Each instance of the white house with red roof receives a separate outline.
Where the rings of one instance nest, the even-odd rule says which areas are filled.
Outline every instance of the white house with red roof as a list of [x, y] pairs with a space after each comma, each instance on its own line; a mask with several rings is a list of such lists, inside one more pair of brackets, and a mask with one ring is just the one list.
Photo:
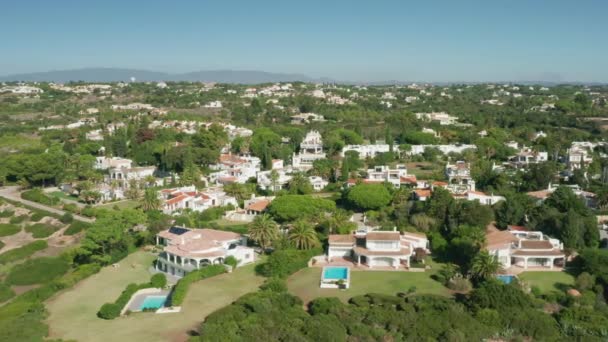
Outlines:
[[226, 206], [231, 205], [237, 207], [238, 205], [236, 198], [228, 195], [220, 188], [209, 188], [203, 191], [197, 191], [194, 186], [187, 186], [185, 187], [169, 189], [164, 189], [160, 191], [160, 195], [163, 201], [162, 206], [162, 211], [166, 214], [171, 215], [186, 209], [199, 212], [203, 211], [212, 207]]
[[416, 250], [420, 248], [428, 252], [429, 244], [426, 235], [421, 233], [413, 233], [407, 232], [401, 233], [397, 231], [371, 231], [369, 232], [357, 232], [356, 234], [340, 235], [333, 234], [329, 236], [329, 244], [327, 254], [327, 258], [329, 262], [337, 258], [342, 258], [351, 260], [359, 265], [363, 264], [370, 268], [385, 267], [391, 267], [397, 269], [401, 267], [409, 268], [411, 257], [416, 254]]
[[224, 184], [235, 183], [244, 184], [251, 178], [255, 178], [257, 174], [261, 169], [261, 162], [259, 158], [251, 156], [241, 156], [230, 154], [222, 154], [220, 157], [219, 162], [210, 166], [211, 169], [216, 171], [209, 175], [210, 181], [217, 184]]
[[155, 265], [156, 270], [182, 278], [187, 273], [201, 268], [207, 265], [224, 263], [227, 257], [232, 256], [237, 259], [237, 267], [243, 265], [254, 262], [255, 258], [254, 248], [247, 247], [247, 238], [237, 233], [210, 229], [193, 229], [182, 227], [173, 227], [167, 230], [159, 232], [156, 237], [156, 244], [163, 247], [163, 251], [159, 255]]

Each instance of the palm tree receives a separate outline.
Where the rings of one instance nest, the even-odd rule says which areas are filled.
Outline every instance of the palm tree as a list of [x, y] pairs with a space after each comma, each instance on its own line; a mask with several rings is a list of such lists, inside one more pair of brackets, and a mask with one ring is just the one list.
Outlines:
[[499, 261], [496, 256], [490, 254], [486, 251], [481, 251], [473, 258], [470, 271], [471, 275], [476, 279], [485, 280], [490, 278], [497, 273], [502, 270], [502, 265]]
[[248, 226], [248, 232], [251, 239], [259, 244], [261, 248], [265, 251], [278, 236], [279, 234], [278, 226], [274, 220], [267, 214], [263, 214], [255, 217], [254, 221]]
[[337, 231], [342, 227], [346, 225], [349, 221], [350, 217], [349, 213], [345, 210], [341, 209], [337, 209], [336, 211], [326, 218], [325, 225], [327, 226], [329, 235]]
[[145, 190], [144, 195], [141, 202], [142, 209], [147, 212], [148, 211], [156, 210], [160, 209], [161, 205], [161, 202], [156, 191], [157, 190], [151, 189], [153, 188], [149, 188]]
[[301, 220], [295, 222], [293, 226], [289, 231], [288, 239], [296, 248], [301, 249], [310, 249], [316, 247], [320, 244], [318, 237], [312, 225], [305, 221]]

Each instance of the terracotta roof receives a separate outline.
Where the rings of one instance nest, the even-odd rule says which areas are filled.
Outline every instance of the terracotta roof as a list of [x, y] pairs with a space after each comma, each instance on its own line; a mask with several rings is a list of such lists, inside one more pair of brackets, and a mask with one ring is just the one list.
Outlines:
[[430, 197], [432, 193], [431, 190], [427, 189], [416, 189], [418, 190], [414, 190], [414, 194], [415, 193], [417, 197]]
[[432, 183], [435, 186], [446, 186], [449, 184], [446, 182], [440, 181], [436, 181]]
[[506, 245], [509, 245], [514, 242], [517, 242], [518, 240], [514, 235], [507, 231], [490, 231], [486, 233], [486, 241], [485, 245], [488, 249], [492, 247], [498, 247]]
[[512, 252], [512, 255], [517, 256], [552, 256], [563, 257], [565, 256], [564, 252], [560, 250], [544, 251], [528, 251], [516, 250]]
[[427, 235], [425, 233], [415, 232], [403, 232], [402, 235], [404, 237], [412, 236], [418, 238], [427, 238]]
[[510, 225], [506, 227], [509, 229], [507, 230], [516, 231], [528, 231], [527, 227], [515, 225]]
[[549, 241], [545, 240], [521, 240], [521, 248], [524, 249], [553, 249], [553, 246]]
[[400, 250], [396, 251], [372, 251], [366, 248], [360, 247], [356, 247], [352, 250], [354, 250], [356, 254], [367, 256], [407, 256], [411, 254], [411, 252], [409, 248], [401, 248]]
[[261, 212], [265, 210], [270, 203], [270, 201], [268, 200], [260, 200], [249, 204], [245, 209], [250, 210]]
[[468, 191], [468, 193], [470, 193], [482, 196], [487, 196], [487, 194], [483, 192], [479, 191]]
[[181, 194], [177, 196], [166, 201], [165, 204], [173, 204], [178, 203], [191, 197], [184, 194]]
[[400, 233], [398, 232], [386, 231], [384, 232], [381, 231], [377, 232], [373, 232], [367, 233], [366, 238], [367, 240], [382, 241], [395, 241], [400, 240]]
[[547, 190], [542, 190], [538, 191], [528, 192], [527, 195], [535, 198], [543, 200], [547, 198], [551, 193], [551, 191]]
[[408, 176], [406, 177], [400, 177], [400, 182], [403, 183], [417, 184], [417, 180], [416, 176]]
[[328, 242], [331, 244], [354, 244], [356, 240], [354, 236], [349, 234], [350, 235], [345, 235], [333, 234], [328, 236]]

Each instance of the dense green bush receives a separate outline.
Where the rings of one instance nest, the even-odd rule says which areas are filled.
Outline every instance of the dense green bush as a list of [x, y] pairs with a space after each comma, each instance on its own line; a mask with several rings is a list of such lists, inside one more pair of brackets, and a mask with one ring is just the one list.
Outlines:
[[30, 221], [34, 222], [38, 222], [39, 221], [43, 218], [47, 216], [45, 212], [40, 211], [36, 211], [34, 212], [33, 212], [30, 218]]
[[32, 233], [33, 238], [45, 238], [51, 235], [58, 230], [59, 230], [59, 227], [50, 224], [40, 223], [34, 223], [36, 224], [26, 226], [25, 229], [26, 231]]
[[27, 220], [28, 219], [28, 215], [26, 214], [18, 216], [13, 216], [10, 220], [9, 222], [12, 224], [19, 224]]
[[228, 265], [234, 268], [236, 268], [238, 264], [238, 260], [233, 256], [229, 256], [224, 260], [224, 264]]
[[67, 224], [71, 223], [74, 219], [73, 215], [69, 212], [66, 212], [65, 214], [61, 216], [59, 220], [63, 223], [66, 224]]
[[166, 286], [167, 282], [167, 280], [165, 274], [161, 273], [156, 273], [158, 274], [154, 274], [151, 278], [150, 284], [155, 288], [163, 288]]
[[88, 217], [92, 217], [96, 216], [97, 212], [98, 211], [94, 208], [90, 206], [87, 206], [81, 210], [81, 215]]
[[194, 282], [224, 273], [226, 270], [223, 265], [211, 265], [203, 268], [199, 270], [193, 271], [189, 273], [185, 276], [179, 280], [174, 289], [171, 296], [171, 303], [173, 306], [177, 306], [181, 305], [186, 295], [190, 285]]
[[57, 205], [60, 201], [58, 198], [50, 196], [44, 193], [41, 189], [36, 188], [34, 189], [28, 190], [21, 193], [21, 198], [46, 205]]
[[28, 244], [21, 247], [10, 250], [4, 253], [0, 254], [0, 264], [3, 264], [23, 259], [30, 256], [36, 252], [47, 248], [48, 246], [47, 242], [43, 240], [37, 240], [39, 241], [34, 241]]
[[276, 277], [283, 278], [288, 276], [303, 268], [307, 267], [309, 259], [316, 255], [322, 254], [322, 251], [317, 249], [305, 250], [286, 249], [284, 250], [277, 250], [270, 255], [265, 263], [261, 264], [256, 267], [256, 271], [261, 275], [268, 277]]
[[13, 224], [0, 224], [0, 237], [8, 236], [13, 235], [21, 231], [21, 227], [17, 225]]
[[391, 201], [391, 195], [387, 188], [384, 184], [359, 184], [349, 189], [346, 195], [347, 200], [353, 205], [363, 210], [376, 210], [384, 207]]
[[63, 210], [72, 213], [78, 213], [79, 211], [79, 209], [77, 205], [72, 203], [65, 203], [63, 206]]
[[4, 283], [0, 283], [0, 303], [4, 302], [9, 299], [13, 297], [14, 297], [15, 293], [11, 288], [10, 286]]
[[14, 211], [13, 210], [5, 209], [7, 210], [0, 211], [0, 218], [4, 218], [11, 217], [14, 215]]
[[260, 289], [264, 291], [285, 292], [288, 290], [286, 282], [284, 279], [275, 277], [271, 277], [273, 278], [268, 278], [260, 287]]
[[0, 242], [0, 249], [2, 249], [5, 245], [5, 243], [1, 241]]
[[70, 225], [64, 232], [63, 234], [66, 235], [74, 235], [90, 227], [90, 224], [82, 221], [74, 220]]
[[104, 303], [96, 315], [100, 318], [108, 320], [116, 318], [119, 316], [122, 309], [121, 307], [114, 303]]
[[61, 276], [67, 272], [69, 268], [68, 263], [62, 258], [42, 257], [28, 260], [24, 263], [16, 265], [11, 269], [6, 278], [6, 283], [12, 285], [24, 285], [41, 284], [49, 282]]
[[276, 198], [269, 206], [269, 212], [277, 221], [294, 221], [300, 219], [306, 218], [335, 210], [335, 202], [333, 201], [321, 198], [316, 198], [309, 195], [284, 195]]

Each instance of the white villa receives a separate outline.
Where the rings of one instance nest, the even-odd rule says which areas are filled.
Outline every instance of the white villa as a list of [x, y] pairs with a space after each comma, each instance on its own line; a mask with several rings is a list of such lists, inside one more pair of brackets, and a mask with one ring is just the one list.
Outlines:
[[201, 212], [212, 207], [215, 207], [231, 205], [235, 207], [239, 207], [236, 198], [228, 195], [220, 188], [211, 188], [198, 192], [193, 185], [185, 187], [172, 189], [164, 189], [160, 191], [160, 196], [163, 200], [162, 207], [162, 211], [166, 214], [173, 214], [182, 210], [189, 209], [193, 211]]
[[308, 179], [313, 188], [314, 191], [322, 191], [329, 183], [328, 181], [323, 179], [322, 177], [316, 176], [309, 176]]
[[567, 150], [567, 162], [568, 168], [572, 170], [579, 169], [589, 166], [593, 160], [588, 148], [582, 146], [574, 145]]
[[548, 237], [541, 232], [537, 231], [514, 230], [502, 231], [498, 230], [494, 227], [489, 227], [486, 233], [486, 243], [485, 248], [491, 255], [495, 256], [505, 269], [514, 266], [520, 267], [524, 269], [531, 267], [538, 267], [552, 269], [557, 265], [563, 266], [565, 262], [565, 254], [563, 249], [563, 245], [559, 240]]
[[447, 188], [452, 194], [465, 194], [470, 191], [475, 191], [475, 182], [471, 175], [471, 171], [470, 164], [463, 161], [458, 161], [454, 164], [447, 163], [445, 170], [445, 173], [448, 179], [448, 183]]
[[574, 193], [579, 198], [584, 202], [587, 207], [592, 208], [596, 206], [597, 202], [595, 193], [590, 192], [582, 190], [579, 185], [563, 185], [557, 184], [557, 185], [550, 183], [547, 188], [548, 189], [543, 190], [528, 192], [527, 195], [541, 202], [545, 200], [556, 190], [561, 186], [569, 187]]
[[449, 115], [448, 113], [442, 112], [434, 112], [430, 113], [415, 113], [416, 118], [420, 120], [435, 121], [439, 122], [440, 125], [451, 125], [455, 124], [458, 119], [457, 117]]
[[[286, 187], [289, 182], [292, 178], [291, 174], [287, 172], [290, 170], [280, 169], [272, 169], [274, 170], [262, 171], [258, 172], [256, 177], [258, 186], [263, 190], [278, 191]], [[276, 179], [273, 179], [273, 173], [276, 173]]]
[[[389, 144], [368, 144], [366, 145], [348, 145], [344, 146], [341, 152], [341, 156], [344, 157], [347, 151], [355, 151], [359, 153], [359, 159], [374, 158], [378, 154], [390, 152], [390, 148]], [[393, 150], [395, 153], [399, 153], [399, 148], [397, 145], [393, 145]]]
[[309, 131], [303, 140], [300, 145], [300, 150], [298, 154], [294, 153], [292, 159], [292, 165], [294, 169], [302, 170], [305, 171], [311, 169], [314, 161], [326, 158], [326, 154], [323, 151], [323, 143], [321, 135], [318, 131]]
[[132, 160], [123, 158], [115, 157], [96, 157], [96, 161], [94, 167], [95, 169], [104, 170], [112, 168], [132, 168]]
[[523, 167], [527, 166], [531, 164], [535, 164], [548, 161], [548, 152], [543, 152], [535, 151], [530, 148], [524, 146], [519, 150], [517, 154], [509, 158], [511, 164], [517, 167]]
[[270, 204], [275, 197], [273, 196], [264, 196], [260, 197], [254, 197], [248, 200], [244, 201], [244, 208], [242, 209], [238, 208], [233, 211], [226, 212], [225, 218], [232, 221], [252, 222], [256, 216], [263, 214], [267, 209]]
[[391, 267], [397, 269], [401, 267], [409, 268], [411, 257], [416, 254], [416, 249], [421, 248], [428, 252], [428, 240], [425, 234], [417, 233], [400, 233], [396, 231], [373, 231], [371, 232], [357, 232], [357, 234], [341, 235], [330, 235], [327, 256], [329, 262], [336, 258], [339, 259], [347, 259], [351, 260], [359, 265], [364, 264], [370, 268], [385, 267]]
[[322, 122], [326, 121], [323, 115], [312, 113], [302, 113], [291, 116], [291, 123], [295, 125], [305, 124], [313, 122]]
[[134, 180], [138, 181], [143, 180], [151, 176], [153, 176], [156, 170], [156, 166], [147, 166], [145, 167], [119, 167], [111, 168], [109, 172], [109, 176], [106, 180], [106, 183], [109, 183], [113, 181], [116, 181], [120, 187], [125, 188], [129, 187], [129, 181]]
[[157, 234], [156, 239], [157, 246], [163, 246], [163, 251], [159, 255], [155, 267], [158, 270], [174, 276], [181, 277], [192, 271], [211, 264], [222, 264], [229, 255], [236, 258], [239, 266], [253, 262], [255, 258], [254, 249], [247, 247], [247, 238], [236, 233], [209, 229], [192, 229], [180, 227], [173, 227]]
[[412, 145], [410, 151], [405, 152], [406, 154], [411, 155], [422, 155], [427, 148], [436, 148], [442, 153], [446, 155], [452, 153], [462, 153], [466, 150], [476, 150], [478, 146], [470, 144], [451, 144], [447, 145]]
[[218, 163], [210, 166], [211, 170], [218, 170], [208, 175], [211, 182], [219, 184], [236, 183], [242, 184], [246, 183], [249, 178], [255, 178], [257, 174], [261, 169], [261, 162], [258, 157], [246, 156], [238, 156], [230, 154], [222, 154]]

